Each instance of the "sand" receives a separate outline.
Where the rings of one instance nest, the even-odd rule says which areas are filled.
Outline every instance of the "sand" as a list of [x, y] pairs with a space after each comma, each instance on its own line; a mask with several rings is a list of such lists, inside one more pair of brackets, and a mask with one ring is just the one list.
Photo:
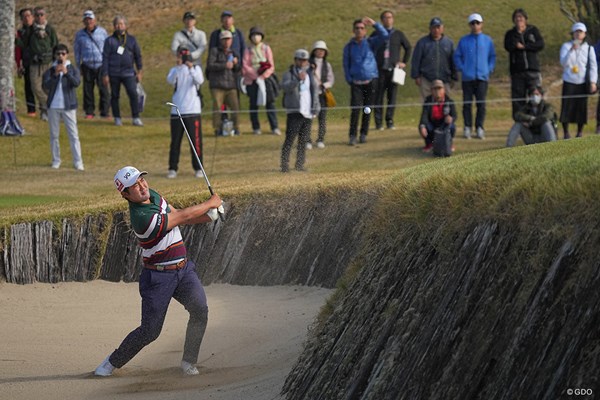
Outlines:
[[188, 314], [178, 302], [172, 301], [161, 336], [111, 377], [102, 378], [93, 376], [93, 370], [140, 321], [140, 300], [137, 283], [130, 284], [96, 281], [87, 283], [36, 284], [21, 286], [4, 283], [0, 285], [0, 400], [35, 399], [56, 400], [73, 399], [211, 399], [215, 400], [238, 399], [256, 400], [277, 399], [286, 376], [299, 355], [309, 327], [332, 290], [297, 286], [251, 287], [216, 284], [206, 287], [209, 306], [209, 322], [199, 356], [200, 376], [190, 377], [182, 376], [179, 366]]

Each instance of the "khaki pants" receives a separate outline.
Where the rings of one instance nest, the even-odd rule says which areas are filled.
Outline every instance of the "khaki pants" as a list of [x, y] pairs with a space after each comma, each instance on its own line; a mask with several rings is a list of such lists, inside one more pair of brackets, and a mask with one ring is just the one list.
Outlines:
[[211, 89], [211, 94], [213, 98], [213, 129], [220, 130], [222, 118], [221, 109], [222, 105], [225, 104], [231, 112], [231, 119], [234, 125], [234, 129], [239, 132], [238, 117], [239, 106], [237, 89], [216, 89]]
[[38, 103], [39, 108], [41, 113], [46, 113], [47, 109], [47, 95], [44, 91], [42, 87], [43, 75], [45, 71], [51, 67], [51, 62], [46, 64], [32, 64], [30, 67], [30, 76], [31, 88]]

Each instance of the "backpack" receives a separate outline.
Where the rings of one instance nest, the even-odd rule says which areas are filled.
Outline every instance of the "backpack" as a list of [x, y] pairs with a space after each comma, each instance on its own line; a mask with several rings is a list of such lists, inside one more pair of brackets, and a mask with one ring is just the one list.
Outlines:
[[434, 131], [433, 148], [433, 152], [434, 156], [443, 157], [449, 157], [452, 153], [452, 137], [450, 132], [450, 128], [443, 129], [441, 128], [436, 128]]

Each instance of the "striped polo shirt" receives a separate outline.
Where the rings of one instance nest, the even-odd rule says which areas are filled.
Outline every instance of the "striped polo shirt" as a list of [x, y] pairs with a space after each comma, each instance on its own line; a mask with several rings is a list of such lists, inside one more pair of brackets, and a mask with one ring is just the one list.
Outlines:
[[162, 196], [152, 189], [149, 189], [150, 197], [150, 204], [144, 204], [129, 202], [131, 224], [142, 251], [143, 260], [145, 265], [168, 265], [176, 263], [186, 258], [186, 250], [179, 227], [175, 227], [169, 231], [167, 230], [168, 220], [168, 215], [171, 211], [168, 203]]

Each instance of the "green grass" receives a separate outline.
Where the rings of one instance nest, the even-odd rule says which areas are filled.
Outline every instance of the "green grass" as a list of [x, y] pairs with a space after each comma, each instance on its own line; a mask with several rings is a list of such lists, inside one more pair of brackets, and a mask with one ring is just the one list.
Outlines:
[[[507, 56], [502, 46], [504, 32], [511, 27], [511, 12], [523, 3], [515, 1], [473, 2], [444, 0], [395, 2], [388, 0], [376, 3], [364, 1], [296, 2], [282, 0], [259, 6], [244, 1], [233, 7], [222, 1], [194, 5], [198, 20], [197, 26], [208, 34], [219, 25], [219, 14], [224, 9], [234, 9], [237, 26], [247, 33], [252, 25], [260, 25], [266, 30], [266, 41], [274, 48], [277, 71], [281, 75], [292, 60], [293, 51], [300, 47], [309, 48], [315, 40], [324, 39], [330, 48], [330, 59], [336, 74], [335, 92], [339, 108], [330, 112], [326, 149], [309, 151], [306, 158], [310, 173], [282, 175], [278, 172], [282, 138], [269, 135], [251, 136], [248, 114], [241, 113], [242, 137], [216, 139], [211, 133], [210, 102], [203, 110], [205, 166], [214, 188], [226, 198], [242, 201], [266, 193], [282, 195], [294, 190], [323, 190], [344, 186], [360, 190], [371, 187], [398, 190], [397, 196], [414, 196], [401, 201], [415, 205], [416, 216], [424, 216], [434, 204], [421, 204], [422, 198], [432, 203], [446, 191], [456, 206], [456, 220], [479, 193], [483, 198], [474, 212], [509, 212], [513, 206], [526, 207], [517, 201], [519, 195], [545, 199], [553, 204], [570, 200], [566, 195], [595, 186], [573, 185], [585, 178], [578, 175], [592, 172], [577, 160], [595, 157], [596, 138], [509, 150], [502, 150], [510, 123], [510, 113]], [[166, 180], [169, 139], [169, 110], [163, 103], [171, 99], [172, 89], [165, 81], [166, 72], [175, 63], [168, 47], [173, 34], [179, 27], [184, 7], [160, 8], [149, 2], [130, 3], [118, 0], [111, 9], [99, 5], [97, 15], [106, 28], [117, 11], [129, 16], [131, 31], [141, 42], [145, 67], [144, 85], [148, 94], [147, 106], [142, 116], [146, 125], [142, 130], [128, 125], [116, 129], [109, 120], [80, 121], [79, 126], [86, 172], [78, 173], [71, 168], [67, 138], [61, 133], [63, 166], [58, 172], [51, 169], [47, 124], [24, 115], [21, 106], [18, 115], [28, 134], [18, 138], [0, 138], [0, 166], [3, 172], [0, 178], [0, 224], [44, 218], [55, 218], [124, 208], [124, 203], [113, 188], [112, 179], [115, 171], [124, 165], [132, 164], [149, 171], [151, 185], [175, 201], [185, 204], [207, 197], [204, 181], [193, 179], [188, 148], [182, 145], [179, 179]], [[498, 66], [490, 89], [486, 141], [456, 139], [457, 154], [446, 160], [437, 160], [418, 151], [423, 144], [416, 132], [420, 111], [420, 101], [415, 84], [409, 80], [399, 93], [399, 105], [396, 116], [397, 131], [371, 132], [367, 146], [347, 147], [349, 89], [344, 80], [341, 65], [342, 48], [351, 36], [352, 20], [364, 14], [377, 19], [383, 8], [396, 11], [396, 26], [405, 32], [413, 45], [426, 33], [429, 19], [436, 14], [445, 21], [446, 34], [456, 41], [467, 32], [466, 16], [475, 10], [484, 16], [486, 32], [494, 38], [498, 55]], [[557, 1], [531, 1], [526, 6], [531, 22], [539, 27], [546, 40], [546, 48], [541, 54], [547, 87], [561, 79], [556, 67], [560, 44], [567, 39], [569, 23], [559, 10]], [[80, 27], [79, 9], [88, 5], [76, 0], [68, 4], [59, 2], [51, 6], [64, 17], [61, 26], [66, 37]], [[558, 109], [560, 85], [553, 85], [549, 91], [552, 103]], [[125, 117], [129, 112], [125, 93], [121, 110]], [[17, 97], [22, 98], [21, 80], [15, 80]], [[540, 164], [553, 174], [532, 172]], [[260, 116], [264, 131], [268, 127], [265, 115], [261, 109]], [[279, 112], [280, 127], [285, 128], [285, 113]], [[460, 101], [461, 95], [457, 87], [452, 97]], [[498, 197], [503, 201], [497, 204], [486, 199]], [[596, 104], [594, 99], [590, 104], [590, 117]], [[242, 107], [247, 105], [247, 98], [242, 95]], [[206, 86], [203, 93], [209, 101], [209, 92]], [[462, 119], [459, 115], [458, 128], [462, 129]]]

